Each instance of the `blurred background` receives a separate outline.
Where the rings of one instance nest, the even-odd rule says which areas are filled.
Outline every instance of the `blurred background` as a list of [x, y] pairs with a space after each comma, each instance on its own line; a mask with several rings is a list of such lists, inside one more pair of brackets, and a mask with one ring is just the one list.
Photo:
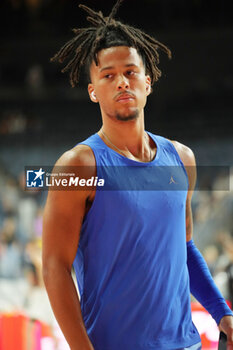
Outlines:
[[[25, 191], [25, 166], [53, 165], [62, 153], [98, 130], [101, 125], [101, 117], [97, 106], [89, 101], [86, 81], [82, 76], [79, 87], [70, 88], [68, 75], [59, 73], [62, 67], [49, 61], [54, 54], [72, 35], [71, 28], [86, 26], [85, 13], [79, 8], [77, 0], [1, 0], [0, 9], [0, 224], [0, 350], [22, 349], [33, 350], [68, 349], [53, 317], [41, 278], [41, 242], [43, 209], [47, 195], [45, 191]], [[232, 183], [233, 149], [233, 129], [232, 125], [233, 107], [232, 97], [233, 87], [232, 47], [233, 29], [230, 1], [185, 0], [125, 0], [117, 15], [122, 21], [140, 27], [168, 46], [174, 55], [170, 61], [162, 53], [160, 67], [163, 73], [162, 78], [155, 84], [153, 94], [149, 97], [146, 109], [146, 129], [158, 134], [184, 143], [194, 150], [198, 166], [227, 166], [229, 172], [227, 176], [220, 172], [214, 177], [210, 169], [198, 182], [199, 190], [194, 193], [193, 202], [194, 226], [194, 240], [205, 257], [214, 278], [225, 298], [233, 302], [233, 190], [220, 191], [225, 183]], [[204, 348], [216, 349], [218, 336], [216, 326], [200, 306], [193, 303], [193, 316], [203, 339]], [[104, 1], [84, 0], [80, 2], [108, 15], [114, 3], [114, 0]]]

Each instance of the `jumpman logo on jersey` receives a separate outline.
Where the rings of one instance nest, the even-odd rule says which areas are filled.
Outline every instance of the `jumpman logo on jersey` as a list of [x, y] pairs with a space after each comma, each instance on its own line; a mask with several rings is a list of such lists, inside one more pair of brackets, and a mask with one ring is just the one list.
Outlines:
[[174, 180], [173, 176], [171, 176], [169, 184], [173, 184], [172, 183], [176, 184], [178, 183]]

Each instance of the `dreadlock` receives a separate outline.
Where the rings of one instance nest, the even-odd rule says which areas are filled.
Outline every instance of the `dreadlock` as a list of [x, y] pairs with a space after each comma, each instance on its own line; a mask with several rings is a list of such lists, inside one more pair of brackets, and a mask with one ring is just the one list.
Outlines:
[[97, 53], [102, 49], [103, 49], [115, 46], [127, 46], [136, 48], [138, 52], [141, 56], [145, 65], [146, 73], [150, 75], [152, 84], [160, 78], [161, 72], [158, 67], [159, 61], [159, 57], [158, 48], [164, 52], [171, 58], [171, 51], [163, 44], [158, 41], [154, 38], [137, 28], [132, 27], [114, 19], [114, 17], [119, 7], [123, 0], [118, 0], [114, 6], [109, 16], [104, 18], [102, 11], [97, 12], [86, 6], [81, 4], [78, 6], [88, 13], [87, 19], [92, 25], [91, 27], [74, 29], [72, 30], [75, 34], [74, 38], [67, 42], [49, 61], [58, 61], [62, 64], [71, 54], [73, 57], [62, 70], [62, 72], [70, 71], [70, 82], [73, 88], [78, 84], [80, 71], [85, 64], [89, 75], [90, 64], [93, 60], [98, 65]]

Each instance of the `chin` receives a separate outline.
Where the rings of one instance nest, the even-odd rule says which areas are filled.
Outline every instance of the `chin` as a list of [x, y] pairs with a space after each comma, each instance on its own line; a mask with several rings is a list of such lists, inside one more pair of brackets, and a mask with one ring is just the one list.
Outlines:
[[139, 116], [139, 111], [137, 110], [134, 111], [126, 114], [127, 113], [116, 113], [115, 118], [120, 121], [129, 121], [136, 120]]

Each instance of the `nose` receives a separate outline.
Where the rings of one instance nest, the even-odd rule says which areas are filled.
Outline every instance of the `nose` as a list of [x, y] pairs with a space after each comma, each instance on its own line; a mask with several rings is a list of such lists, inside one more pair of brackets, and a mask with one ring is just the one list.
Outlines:
[[117, 83], [117, 89], [118, 91], [127, 90], [129, 88], [129, 84], [128, 79], [124, 76], [123, 75], [119, 77]]

